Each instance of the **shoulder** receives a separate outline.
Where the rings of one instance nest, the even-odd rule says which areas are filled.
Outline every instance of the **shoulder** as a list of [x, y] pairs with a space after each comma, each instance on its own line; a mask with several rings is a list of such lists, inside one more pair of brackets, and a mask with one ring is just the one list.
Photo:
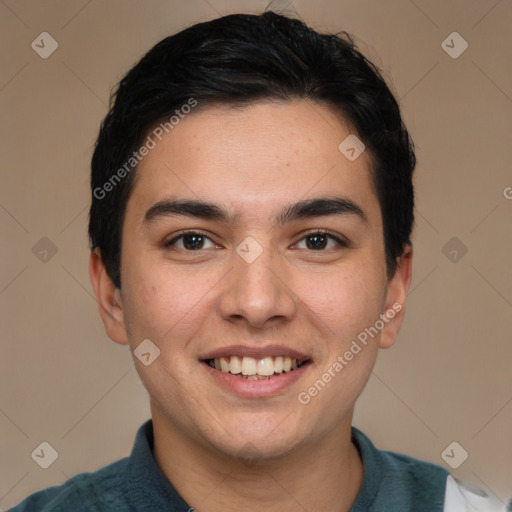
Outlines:
[[404, 454], [381, 450], [375, 447], [369, 438], [358, 429], [352, 426], [352, 440], [358, 449], [362, 459], [364, 468], [363, 482], [358, 496], [350, 512], [363, 512], [386, 510], [399, 510], [405, 512], [443, 512], [444, 496], [448, 471], [440, 466]]
[[505, 504], [487, 495], [482, 489], [457, 479], [441, 466], [404, 454], [377, 449], [368, 437], [360, 431], [352, 428], [352, 437], [362, 456], [365, 469], [361, 500], [365, 508], [357, 508], [353, 510], [386, 510], [391, 508], [405, 511], [426, 512], [512, 512], [512, 501], [508, 510]]
[[73, 510], [73, 512], [90, 512], [102, 510], [109, 505], [119, 505], [124, 493], [124, 484], [123, 477], [127, 466], [128, 458], [124, 458], [110, 464], [94, 472], [79, 473], [62, 484], [43, 489], [32, 494], [6, 512], [61, 512]]
[[362, 457], [364, 468], [364, 474], [361, 492], [361, 510], [398, 510], [420, 512], [442, 512], [447, 478], [449, 472], [441, 466], [403, 454], [377, 449], [366, 435], [357, 429], [352, 428], [352, 437]]
[[390, 471], [383, 479], [383, 492], [396, 496], [401, 494], [405, 503], [414, 511], [421, 503], [425, 510], [442, 510], [446, 488], [446, 484], [449, 473], [446, 469], [436, 464], [407, 455], [388, 451], [380, 451]]
[[392, 452], [381, 452], [397, 467], [401, 467], [400, 474], [405, 474], [410, 485], [411, 494], [417, 499], [431, 499], [443, 505], [442, 512], [512, 512], [512, 501], [510, 504], [511, 508], [494, 497], [487, 494], [483, 489], [468, 482], [464, 482], [451, 474], [441, 466], [405, 455]]

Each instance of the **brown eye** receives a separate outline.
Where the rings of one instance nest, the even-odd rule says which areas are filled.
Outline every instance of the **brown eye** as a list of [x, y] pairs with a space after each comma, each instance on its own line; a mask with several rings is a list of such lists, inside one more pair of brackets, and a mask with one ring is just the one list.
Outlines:
[[[326, 249], [334, 248], [339, 247], [346, 247], [349, 245], [337, 237], [327, 232], [321, 231], [317, 231], [308, 234], [301, 239], [297, 245], [301, 243], [302, 241], [306, 241], [306, 249], [310, 250], [319, 251]], [[334, 247], [328, 247], [330, 241], [334, 241]]]
[[205, 243], [210, 242], [212, 248], [217, 246], [205, 235], [200, 232], [189, 232], [183, 233], [169, 241], [165, 243], [165, 247], [175, 247], [182, 250], [189, 251], [195, 251], [203, 249], [209, 247], [205, 247]]

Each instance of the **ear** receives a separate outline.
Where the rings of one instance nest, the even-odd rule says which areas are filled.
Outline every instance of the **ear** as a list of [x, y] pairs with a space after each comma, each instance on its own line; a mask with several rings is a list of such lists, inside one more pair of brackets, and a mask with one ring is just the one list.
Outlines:
[[381, 332], [379, 348], [389, 348], [394, 344], [402, 324], [405, 312], [405, 307], [406, 299], [412, 276], [412, 262], [413, 250], [411, 245], [405, 245], [403, 254], [397, 258], [397, 268], [393, 277], [389, 280], [386, 301], [383, 313], [388, 320]]
[[90, 254], [89, 271], [90, 277], [98, 305], [100, 314], [108, 336], [114, 341], [120, 344], [127, 344], [129, 343], [125, 325], [124, 312], [120, 290], [116, 288], [114, 284], [108, 275], [105, 265], [101, 257], [100, 248], [95, 248]]

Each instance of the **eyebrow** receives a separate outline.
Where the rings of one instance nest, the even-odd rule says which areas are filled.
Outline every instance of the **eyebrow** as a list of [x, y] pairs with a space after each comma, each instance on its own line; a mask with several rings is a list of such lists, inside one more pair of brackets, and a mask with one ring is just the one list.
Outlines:
[[[299, 220], [323, 216], [344, 215], [355, 216], [368, 225], [368, 218], [363, 208], [350, 199], [342, 197], [320, 197], [300, 201], [296, 203], [285, 205], [281, 211], [272, 219], [274, 223], [279, 226]], [[228, 224], [234, 223], [239, 214], [232, 214], [219, 205], [214, 203], [189, 199], [179, 199], [171, 198], [157, 202], [146, 211], [143, 224], [150, 224], [160, 218], [172, 216], [185, 216], [208, 220], [220, 221]]]

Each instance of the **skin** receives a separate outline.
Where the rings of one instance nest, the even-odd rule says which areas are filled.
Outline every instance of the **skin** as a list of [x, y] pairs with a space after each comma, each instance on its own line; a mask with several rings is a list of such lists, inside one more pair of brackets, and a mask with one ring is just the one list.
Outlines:
[[[148, 338], [162, 350], [159, 357], [147, 367], [134, 357], [135, 366], [150, 396], [155, 436], [154, 455], [159, 466], [186, 502], [202, 512], [234, 510], [305, 511], [347, 511], [355, 500], [363, 478], [363, 462], [349, 437], [354, 405], [369, 378], [379, 349], [392, 346], [402, 323], [411, 276], [412, 248], [406, 246], [394, 276], [387, 280], [381, 211], [370, 177], [371, 158], [367, 150], [352, 163], [339, 152], [338, 145], [354, 130], [329, 107], [303, 100], [284, 102], [260, 102], [243, 108], [211, 107], [186, 116], [140, 163], [123, 226], [121, 290], [116, 289], [107, 274], [98, 248], [90, 254], [90, 274], [108, 337], [133, 349]], [[198, 358], [209, 350], [241, 343], [257, 347], [276, 343], [308, 354], [313, 361], [300, 378], [277, 397], [243, 398], [218, 386]], [[321, 216], [277, 226], [272, 218], [284, 205], [311, 197], [345, 196], [363, 208], [369, 222], [365, 223], [354, 215]], [[144, 213], [157, 202], [170, 196], [212, 201], [239, 215], [231, 224], [176, 215], [159, 218], [149, 225], [144, 223]], [[404, 308], [305, 406], [297, 399], [348, 350], [353, 340], [397, 302]], [[183, 229], [206, 231], [208, 237], [199, 251], [185, 250], [182, 239], [173, 247], [163, 247]], [[308, 249], [306, 233], [323, 228], [349, 241], [349, 247], [339, 246], [331, 239], [323, 250]], [[256, 260], [248, 264], [235, 250], [248, 235], [254, 238], [264, 250]]]

